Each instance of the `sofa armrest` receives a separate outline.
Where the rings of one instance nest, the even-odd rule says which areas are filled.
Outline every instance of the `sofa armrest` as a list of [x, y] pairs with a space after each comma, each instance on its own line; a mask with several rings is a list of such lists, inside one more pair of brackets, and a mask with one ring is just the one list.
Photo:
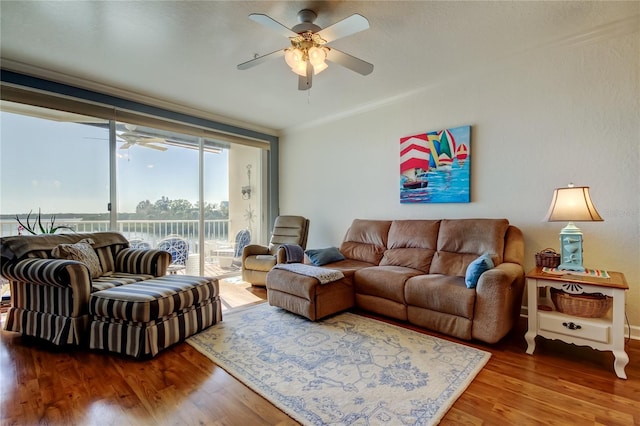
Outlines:
[[28, 258], [15, 262], [3, 262], [1, 272], [3, 277], [16, 283], [15, 285], [19, 287], [24, 284], [23, 294], [17, 295], [12, 295], [14, 306], [23, 307], [37, 303], [37, 295], [28, 293], [36, 286], [55, 287], [59, 290], [45, 291], [46, 294], [57, 294], [62, 298], [67, 298], [66, 302], [60, 299], [57, 304], [48, 304], [49, 312], [73, 316], [78, 316], [86, 314], [92, 286], [90, 275], [87, 266], [78, 261], [53, 259]]
[[80, 262], [72, 260], [29, 258], [14, 262], [3, 262], [1, 275], [5, 278], [12, 281], [28, 282], [41, 285], [47, 285], [59, 287], [70, 287], [72, 282], [72, 277], [78, 281], [84, 281], [90, 290], [91, 284], [88, 268]]
[[516, 322], [521, 307], [524, 284], [524, 270], [520, 264], [505, 262], [481, 275], [476, 288], [476, 301], [473, 320], [472, 337], [494, 344], [507, 334]]
[[271, 254], [269, 250], [269, 247], [261, 245], [255, 244], [251, 244], [243, 247], [242, 260], [242, 264], [244, 264], [244, 260], [249, 256], [262, 255], [267, 255]]
[[171, 262], [171, 253], [162, 250], [152, 249], [140, 249], [124, 248], [117, 253], [116, 257], [115, 268], [116, 272], [136, 274], [147, 274], [157, 277], [166, 275], [169, 266]]

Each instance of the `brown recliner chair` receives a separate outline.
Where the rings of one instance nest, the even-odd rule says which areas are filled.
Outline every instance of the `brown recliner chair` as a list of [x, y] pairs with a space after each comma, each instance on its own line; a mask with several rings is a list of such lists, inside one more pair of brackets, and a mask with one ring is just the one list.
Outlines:
[[275, 220], [274, 226], [270, 241], [268, 246], [254, 244], [246, 246], [243, 250], [242, 257], [242, 279], [254, 285], [265, 286], [267, 273], [278, 263], [287, 263], [287, 252], [281, 245], [286, 244], [299, 245], [304, 250], [306, 248], [309, 224], [309, 220], [300, 216], [278, 216]]

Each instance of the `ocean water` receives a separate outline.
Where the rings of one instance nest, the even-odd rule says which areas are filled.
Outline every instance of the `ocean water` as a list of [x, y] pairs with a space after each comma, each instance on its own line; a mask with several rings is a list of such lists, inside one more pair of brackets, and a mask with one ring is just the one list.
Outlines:
[[428, 185], [426, 188], [418, 189], [404, 189], [400, 182], [400, 203], [466, 203], [470, 202], [470, 161], [466, 161], [460, 166], [456, 159], [451, 167], [447, 168], [429, 171], [427, 175]]

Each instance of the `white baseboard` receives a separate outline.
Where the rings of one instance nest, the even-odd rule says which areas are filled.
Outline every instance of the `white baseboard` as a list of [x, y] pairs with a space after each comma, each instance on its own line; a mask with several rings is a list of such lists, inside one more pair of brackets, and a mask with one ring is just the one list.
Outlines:
[[625, 336], [629, 336], [629, 329], [630, 331], [630, 338], [634, 340], [640, 340], [640, 326], [630, 326], [625, 325]]

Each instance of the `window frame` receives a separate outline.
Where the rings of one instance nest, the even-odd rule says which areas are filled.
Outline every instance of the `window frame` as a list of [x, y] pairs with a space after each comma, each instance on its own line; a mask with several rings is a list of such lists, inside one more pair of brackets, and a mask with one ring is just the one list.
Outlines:
[[262, 234], [257, 236], [260, 243], [267, 240], [266, 232], [270, 227], [264, 225], [273, 223], [279, 212], [278, 168], [279, 138], [273, 135], [160, 107], [131, 100], [122, 97], [83, 88], [2, 68], [0, 72], [0, 99], [9, 101], [106, 119], [110, 121], [110, 159], [111, 179], [110, 201], [111, 211], [110, 217], [111, 227], [115, 230], [117, 215], [117, 189], [115, 179], [115, 160], [116, 138], [115, 123], [119, 121], [181, 133], [208, 139], [215, 139], [234, 144], [239, 144], [262, 148], [263, 167], [266, 171], [266, 181], [262, 181], [262, 190], [265, 195], [262, 210], [265, 214], [260, 218]]

